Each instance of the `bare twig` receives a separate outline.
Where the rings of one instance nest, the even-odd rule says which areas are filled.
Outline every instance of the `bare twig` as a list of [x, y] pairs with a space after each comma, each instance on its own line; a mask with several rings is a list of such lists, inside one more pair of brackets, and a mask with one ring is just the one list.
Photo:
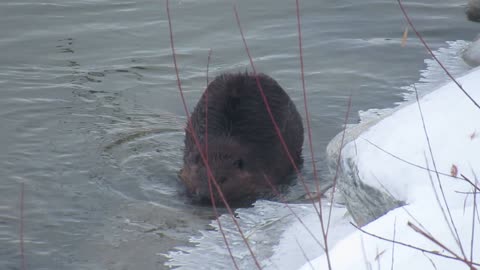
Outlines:
[[257, 87], [259, 91], [263, 101], [266, 109], [269, 116], [283, 148], [287, 157], [292, 165], [302, 184], [307, 193], [308, 196], [311, 201], [313, 206], [317, 213], [320, 218], [322, 218], [309, 189], [305, 182], [305, 181], [287, 146], [285, 141], [282, 135], [279, 127], [274, 117], [263, 89], [260, 82], [250, 51], [244, 35], [239, 16], [237, 8], [236, 0], [233, 0], [233, 7], [237, 25], [244, 45], [245, 50], [247, 54], [254, 77], [255, 75]]
[[[319, 179], [317, 173], [316, 162], [313, 147], [310, 117], [308, 106], [306, 90], [304, 71], [304, 64], [303, 53], [302, 38], [299, 0], [296, 0], [296, 12], [297, 24], [298, 42], [300, 63], [302, 88], [303, 92], [305, 115], [306, 121], [309, 146], [312, 162], [313, 172], [316, 189], [318, 194], [320, 194]], [[332, 270], [331, 262], [328, 245], [328, 229], [329, 229], [331, 213], [333, 205], [333, 202], [330, 205], [328, 220], [326, 228], [324, 222], [323, 217], [322, 200], [320, 195], [318, 199], [319, 203], [319, 218], [321, 223], [322, 235], [323, 233], [325, 252], [327, 261], [328, 269]], [[332, 201], [333, 201], [336, 181], [334, 179], [334, 184], [332, 188]], [[351, 100], [351, 95], [348, 103], [350, 104]], [[343, 144], [343, 137], [342, 139], [342, 146]], [[340, 154], [341, 152], [341, 146], [340, 147]], [[348, 119], [348, 112], [347, 117]]]
[[381, 252], [380, 253], [377, 246], [376, 253], [376, 255], [374, 259], [377, 261], [377, 269], [379, 270], [381, 269], [380, 258], [381, 256], [385, 254], [386, 250], [384, 250]]
[[[231, 258], [235, 268], [239, 270], [239, 268], [233, 256], [233, 254], [229, 245], [227, 239], [225, 232], [224, 232], [222, 223], [220, 221], [215, 199], [214, 199], [212, 183], [215, 180], [210, 177], [211, 174], [207, 174], [207, 178], [209, 190], [210, 198], [214, 214], [216, 218], [218, 227]], [[209, 68], [211, 57], [212, 50], [210, 48], [207, 61], [206, 76], [207, 84], [204, 92], [205, 98], [205, 109], [206, 107], [205, 114], [205, 151], [204, 153], [207, 164], [209, 163], [208, 146], [208, 95], [209, 73]], [[190, 129], [193, 135], [193, 128]]]
[[[431, 172], [435, 172], [434, 171], [422, 166], [404, 159], [382, 148], [376, 144], [365, 138], [361, 138], [370, 144], [375, 147], [379, 150], [387, 154], [400, 161], [418, 168], [424, 170]], [[453, 176], [450, 174], [446, 173], [438, 172], [440, 175], [445, 176], [452, 178], [458, 179], [462, 179], [463, 178]]]
[[[392, 255], [391, 266], [391, 270], [395, 269], [394, 268], [394, 264], [395, 250], [395, 242], [392, 242]], [[396, 237], [396, 218], [395, 216], [394, 224], [393, 237], [393, 241], [395, 241]]]
[[[211, 58], [212, 50], [213, 49], [209, 49], [206, 70], [206, 86], [204, 94], [205, 96], [205, 144], [205, 152], [207, 163], [209, 159], [208, 154], [208, 95], [209, 75], [209, 67]], [[213, 200], [213, 196], [211, 194], [211, 196]], [[211, 185], [211, 183], [208, 184]]]
[[[364, 240], [363, 235], [360, 235], [361, 239], [360, 239], [361, 241], [362, 253], [365, 264], [366, 269], [371, 270], [372, 270], [372, 267], [370, 263], [367, 258], [367, 254], [366, 252]], [[351, 223], [352, 225], [354, 224], [352, 223]]]
[[458, 255], [450, 249], [444, 245], [436, 239], [431, 235], [430, 234], [425, 232], [420, 228], [411, 222], [409, 221], [408, 220], [407, 225], [410, 227], [416, 232], [420, 234], [437, 245], [438, 246], [445, 250], [457, 258], [461, 259], [459, 255]]
[[423, 253], [423, 254], [430, 262], [435, 270], [437, 270], [436, 264], [434, 262], [429, 256], [426, 255], [428, 254]]
[[[186, 103], [180, 80], [175, 50], [173, 34], [171, 19], [169, 5], [169, 0], [166, 0], [166, 9], [168, 18], [169, 26], [170, 44], [172, 52], [172, 55], [177, 82], [178, 90], [179, 90], [184, 109], [187, 116], [188, 127], [194, 140], [196, 146], [200, 154], [200, 156], [206, 168], [207, 174], [207, 178], [213, 180], [208, 182], [211, 183], [212, 182], [231, 217], [238, 231], [254, 261], [258, 269], [262, 269], [255, 255], [252, 250], [248, 241], [245, 237], [243, 232], [240, 227], [234, 215], [232, 210], [229, 206], [214, 176], [207, 160], [204, 152], [201, 146], [197, 136], [194, 131], [192, 123], [190, 118], [190, 114], [188, 109]], [[220, 220], [217, 218], [217, 222], [221, 231], [230, 256], [233, 262], [236, 269], [239, 269], [237, 264], [231, 251], [229, 247], [228, 242], [222, 229]], [[216, 211], [215, 205], [213, 210]], [[213, 194], [211, 191], [211, 197]], [[209, 187], [211, 188], [210, 183]]]
[[406, 43], [408, 35], [408, 27], [409, 26], [405, 27], [404, 33], [403, 33], [401, 42], [401, 46], [404, 47], [406, 46]]
[[[435, 171], [404, 159], [382, 148], [376, 144], [365, 138], [361, 138], [364, 140], [381, 151], [387, 154], [400, 161], [418, 168], [429, 172], [435, 172]], [[439, 172], [437, 170], [437, 173], [443, 176], [449, 177], [454, 179], [458, 179], [466, 181], [468, 183], [478, 191], [480, 191], [480, 187], [476, 185], [469, 179], [462, 174], [459, 174], [463, 177], [453, 176], [451, 174]]]
[[417, 226], [409, 221], [406, 224], [416, 232], [423, 236], [444, 250], [448, 252], [453, 255], [456, 259], [463, 262], [468, 265], [471, 269], [473, 269], [473, 265], [471, 261], [468, 261], [465, 257], [463, 258], [461, 257], [432, 236], [429, 234], [425, 232]]
[[[311, 129], [310, 116], [308, 107], [305, 78], [304, 73], [304, 61], [303, 57], [302, 36], [301, 28], [300, 11], [299, 0], [296, 0], [296, 10], [297, 24], [298, 42], [299, 52], [301, 83], [302, 81], [302, 88], [304, 103], [305, 115], [310, 153], [312, 161], [312, 166], [314, 178], [316, 185], [316, 190], [318, 194], [320, 194], [319, 179], [317, 172], [316, 163], [313, 147], [312, 134]], [[319, 205], [321, 209], [321, 199], [319, 199]], [[320, 212], [322, 211], [320, 208]]]
[[300, 244], [298, 240], [298, 239], [295, 238], [295, 240], [302, 253], [303, 256], [308, 263], [311, 269], [314, 270], [315, 270], [315, 269], [312, 264], [310, 260], [307, 256], [305, 251], [301, 245]]
[[26, 268], [26, 264], [24, 246], [24, 192], [25, 186], [24, 182], [21, 183], [20, 202], [20, 226], [19, 230], [20, 242], [20, 260], [21, 268], [19, 269], [25, 270]]
[[468, 178], [465, 175], [461, 174], [462, 178], [473, 186], [474, 189], [478, 192], [480, 192], [480, 185], [479, 187], [478, 182], [474, 183]]
[[333, 203], [335, 195], [336, 188], [341, 159], [341, 155], [344, 143], [348, 120], [351, 109], [352, 94], [349, 95], [346, 115], [345, 113], [344, 127], [340, 144], [336, 167], [336, 171], [333, 180], [329, 209], [327, 225], [325, 231], [323, 223], [323, 218], [321, 219], [322, 225], [322, 232], [323, 232], [326, 249], [326, 254], [328, 266], [330, 270], [332, 269], [331, 265], [330, 256], [328, 248], [328, 243], [327, 239], [331, 220], [331, 216], [333, 207]]
[[[405, 206], [400, 206], [401, 209], [406, 212], [408, 216], [416, 222], [421, 227], [426, 231], [428, 231], [413, 215], [409, 212]], [[377, 181], [377, 182], [383, 190], [393, 198], [395, 198], [395, 197], [383, 184], [375, 175], [374, 173], [373, 175]]]
[[280, 200], [290, 211], [301, 224], [315, 241], [325, 252], [327, 250], [326, 249], [320, 242], [310, 229], [303, 221], [298, 215], [291, 207], [286, 201], [285, 198], [272, 183], [267, 175], [264, 174], [264, 178], [265, 180], [274, 192], [276, 196], [277, 196], [281, 199]]
[[337, 184], [338, 176], [340, 168], [341, 156], [343, 155], [341, 155], [343, 148], [348, 121], [351, 109], [352, 101], [352, 93], [350, 93], [347, 106], [347, 109], [344, 120], [344, 126], [342, 134], [341, 142], [339, 148], [339, 153], [337, 159], [336, 169], [333, 181], [332, 192], [329, 211], [327, 227], [327, 234], [328, 234], [330, 223], [333, 204], [334, 196]]
[[209, 66], [211, 61], [212, 49], [210, 48], [209, 50], [207, 62], [206, 73], [206, 84], [208, 87], [209, 81]]
[[461, 85], [451, 74], [445, 67], [441, 62], [435, 55], [429, 46], [425, 41], [422, 36], [416, 29], [416, 28], [408, 15], [408, 14], [405, 9], [401, 0], [397, 0], [404, 16], [410, 26], [423, 45], [434, 59], [437, 62], [447, 75], [470, 100], [476, 107], [480, 109], [480, 105], [475, 101]]
[[[464, 262], [462, 259], [458, 259], [457, 257], [446, 255], [439, 253], [436, 251], [432, 251], [408, 244], [395, 240], [393, 240], [376, 235], [372, 233], [366, 231], [354, 224], [354, 223], [350, 222], [350, 224], [363, 233], [373, 237], [381, 240], [399, 245], [416, 250], [437, 256], [449, 259], [451, 259], [459, 261]], [[470, 263], [475, 266], [480, 266], [480, 263], [476, 263], [472, 262]]]
[[[473, 200], [472, 227], [471, 237], [470, 256], [470, 261], [473, 261], [474, 246], [475, 232], [475, 221], [477, 205], [477, 199], [476, 201], [477, 194], [477, 190], [475, 189], [473, 189], [474, 194], [473, 195]], [[475, 184], [479, 183], [478, 182], [477, 178], [475, 178]]]
[[[446, 210], [448, 217], [445, 215], [445, 211], [437, 197], [438, 202], [445, 220], [446, 221], [453, 236], [462, 253], [465, 258], [465, 253], [454, 221], [450, 210], [440, 178], [436, 164], [431, 144], [429, 135], [427, 130], [426, 125], [420, 102], [417, 88], [414, 86], [415, 93], [416, 97], [416, 102], [418, 106], [420, 116], [427, 144], [429, 150], [430, 158], [431, 158], [440, 191]], [[436, 190], [434, 186], [433, 188], [436, 195]], [[428, 160], [425, 161], [428, 167]]]

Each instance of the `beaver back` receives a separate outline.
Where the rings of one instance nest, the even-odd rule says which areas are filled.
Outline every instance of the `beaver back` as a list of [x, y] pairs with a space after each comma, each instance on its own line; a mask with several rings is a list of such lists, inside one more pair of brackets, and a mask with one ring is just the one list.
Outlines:
[[[191, 115], [191, 122], [195, 136], [199, 139], [201, 151], [205, 151], [208, 145], [207, 157], [211, 171], [227, 200], [237, 202], [243, 200], [249, 200], [272, 190], [264, 177], [268, 177], [270, 182], [274, 184], [286, 183], [291, 178], [287, 177], [293, 170], [293, 165], [280, 141], [257, 85], [256, 76], [246, 73], [224, 74], [217, 77], [209, 84]], [[293, 102], [276, 81], [264, 74], [259, 74], [258, 78], [267, 100], [272, 114], [279, 128], [293, 161], [298, 165], [302, 162], [301, 153], [304, 136], [302, 120]], [[187, 126], [185, 139], [184, 164], [181, 173], [181, 177], [189, 193], [201, 199], [209, 201], [210, 195], [208, 183], [208, 175], [190, 130]], [[214, 189], [214, 198], [219, 201], [217, 193]], [[204, 136], [208, 129], [208, 139]]]
[[[283, 151], [281, 144], [257, 85], [255, 76], [247, 73], [223, 74], [217, 77], [210, 83], [197, 104], [191, 116], [192, 123], [195, 134], [200, 140], [201, 144], [205, 143], [206, 116], [205, 112], [208, 108], [208, 137], [230, 137], [242, 144], [255, 146], [259, 155], [264, 154], [265, 158], [273, 159], [272, 155]], [[258, 74], [259, 80], [269, 105], [272, 114], [277, 124], [294, 160], [298, 163], [304, 138], [302, 120], [294, 104], [287, 94], [274, 79], [264, 74]], [[196, 147], [191, 135], [187, 129], [185, 150], [190, 152], [192, 147]], [[208, 103], [204, 102], [208, 94]]]

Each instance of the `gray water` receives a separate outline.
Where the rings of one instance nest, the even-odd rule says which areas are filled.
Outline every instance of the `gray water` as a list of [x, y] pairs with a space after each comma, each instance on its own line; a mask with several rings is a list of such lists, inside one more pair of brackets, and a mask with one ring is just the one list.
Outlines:
[[[24, 204], [24, 244], [27, 269], [165, 269], [163, 254], [175, 246], [188, 245], [188, 237], [207, 227], [213, 215], [209, 208], [193, 206], [180, 194], [176, 175], [181, 163], [185, 114], [178, 93], [172, 62], [164, 1], [125, 1], [101, 0], [79, 1], [20, 1], [2, 0], [0, 7], [0, 269], [20, 269], [19, 227], [21, 183], [25, 183]], [[400, 44], [405, 25], [396, 1], [311, 1], [302, 1], [302, 23], [305, 64], [315, 152], [321, 175], [326, 178], [325, 148], [330, 139], [342, 129], [349, 93], [354, 97], [349, 124], [358, 122], [357, 111], [372, 108], [387, 108], [402, 100], [401, 87], [418, 81], [427, 53], [412, 35], [403, 49]], [[193, 107], [205, 86], [208, 49], [213, 49], [210, 77], [225, 71], [241, 71], [250, 68], [235, 22], [230, 1], [184, 0], [170, 3], [182, 83], [189, 107]], [[257, 69], [277, 79], [303, 111], [294, 1], [274, 0], [263, 1], [245, 0], [239, 4], [240, 16]], [[406, 5], [412, 17], [434, 50], [445, 45], [446, 40], [471, 40], [478, 32], [478, 25], [467, 21], [463, 13], [464, 1], [444, 1], [425, 0]], [[310, 186], [312, 181], [311, 161], [307, 156], [304, 171]], [[298, 184], [287, 195], [293, 201], [304, 193]]]

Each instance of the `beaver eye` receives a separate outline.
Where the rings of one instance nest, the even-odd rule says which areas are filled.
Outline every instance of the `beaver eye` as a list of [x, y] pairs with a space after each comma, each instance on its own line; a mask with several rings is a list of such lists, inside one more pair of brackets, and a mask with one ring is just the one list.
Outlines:
[[235, 160], [233, 164], [236, 168], [241, 169], [243, 169], [244, 166], [243, 161], [242, 159], [237, 159], [239, 160]]

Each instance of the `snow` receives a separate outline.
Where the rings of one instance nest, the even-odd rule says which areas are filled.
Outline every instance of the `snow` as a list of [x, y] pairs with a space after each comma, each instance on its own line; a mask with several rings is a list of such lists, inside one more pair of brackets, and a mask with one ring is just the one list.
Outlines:
[[[467, 48], [465, 50], [463, 53], [463, 57], [464, 61], [473, 67], [479, 66], [480, 64], [480, 37], [476, 37], [478, 38]], [[479, 0], [479, 4], [480, 6], [480, 2]]]
[[[291, 204], [287, 205], [283, 203], [264, 200], [258, 200], [252, 208], [236, 209], [237, 220], [249, 242], [257, 259], [264, 270], [275, 269], [298, 269], [307, 261], [316, 257], [322, 250], [315, 238], [322, 242], [319, 225], [319, 218], [311, 204]], [[218, 229], [217, 221], [213, 221], [210, 225], [212, 229], [200, 231], [201, 236], [191, 236], [190, 241], [194, 246], [178, 247], [167, 254], [158, 254], [169, 258], [166, 266], [176, 269], [210, 269], [236, 269], [232, 264], [232, 260], [225, 247], [224, 240]], [[235, 259], [240, 269], [257, 269], [253, 260], [244, 243], [244, 242], [230, 216], [226, 214], [219, 217], [227, 237]], [[353, 227], [349, 223], [349, 218], [344, 207], [335, 206], [332, 211], [330, 242], [333, 243], [354, 231]], [[322, 209], [325, 214], [330, 208], [325, 204]], [[316, 236], [313, 238], [306, 228]], [[304, 226], [300, 223], [299, 219], [308, 226]]]
[[[354, 231], [335, 244], [329, 253], [333, 269], [422, 269], [470, 269], [465, 263], [457, 260], [440, 257], [436, 253], [443, 255], [452, 256], [450, 252], [436, 244], [413, 229], [409, 222], [439, 241], [447, 248], [461, 257], [470, 258], [472, 249], [473, 262], [480, 263], [480, 217], [474, 215], [474, 198], [472, 185], [461, 179], [448, 176], [456, 169], [458, 178], [462, 174], [474, 182], [480, 171], [480, 110], [459, 89], [452, 81], [421, 97], [420, 103], [433, 156], [431, 155], [422, 122], [418, 103], [414, 100], [400, 108], [371, 127], [345, 146], [342, 152], [342, 159], [353, 161], [359, 172], [359, 177], [365, 184], [388, 193], [405, 202], [406, 206], [395, 209], [376, 220], [366, 225], [362, 229], [375, 235], [401, 242], [433, 252], [427, 253], [370, 236], [358, 230]], [[480, 66], [457, 79], [465, 90], [476, 100], [480, 102]], [[327, 258], [325, 254], [305, 264], [301, 269], [327, 269]], [[438, 171], [444, 174], [437, 177], [434, 172], [428, 172], [425, 168], [434, 169], [434, 162]], [[458, 231], [461, 244], [456, 243], [454, 230]], [[419, 168], [404, 161], [423, 167]], [[450, 210], [448, 213], [445, 200]], [[476, 224], [472, 230], [472, 223]]]
[[[433, 169], [433, 166], [417, 103], [412, 103], [372, 127], [358, 138], [355, 142], [346, 146], [343, 153], [346, 158], [354, 158], [359, 169], [360, 177], [367, 184], [378, 189], [386, 188], [396, 198], [410, 203], [423, 197], [412, 196], [422, 183], [430, 185], [430, 181], [424, 181], [420, 179], [428, 179], [428, 174], [426, 170], [416, 168], [381, 151], [368, 142], [372, 142], [384, 150], [408, 161], [425, 167], [425, 157], [429, 160], [429, 167]], [[480, 141], [476, 132], [480, 132], [480, 122], [472, 121], [480, 118], [480, 111], [452, 82], [423, 97], [420, 101], [437, 168], [441, 172], [450, 174], [452, 165], [456, 165], [459, 171], [473, 178], [470, 169], [478, 167], [480, 159], [475, 159], [480, 149]], [[477, 70], [458, 80], [472, 95], [476, 100], [480, 100], [480, 92], [478, 88], [480, 84], [480, 74]]]
[[[269, 258], [270, 264], [264, 270], [277, 269], [297, 269], [307, 261], [314, 258], [323, 252], [323, 239], [321, 233], [321, 229], [318, 215], [310, 205], [304, 207], [310, 210], [309, 214], [302, 217], [302, 221], [316, 237], [314, 239], [300, 222], [296, 221], [281, 235], [279, 244], [275, 247], [273, 256]], [[346, 235], [351, 234], [354, 230], [350, 223], [351, 221], [344, 207], [334, 207], [332, 212], [329, 237], [328, 236], [329, 244], [333, 244], [339, 241]], [[322, 213], [326, 221], [327, 220], [329, 207], [324, 204]], [[316, 239], [322, 244], [322, 248], [315, 240]]]

